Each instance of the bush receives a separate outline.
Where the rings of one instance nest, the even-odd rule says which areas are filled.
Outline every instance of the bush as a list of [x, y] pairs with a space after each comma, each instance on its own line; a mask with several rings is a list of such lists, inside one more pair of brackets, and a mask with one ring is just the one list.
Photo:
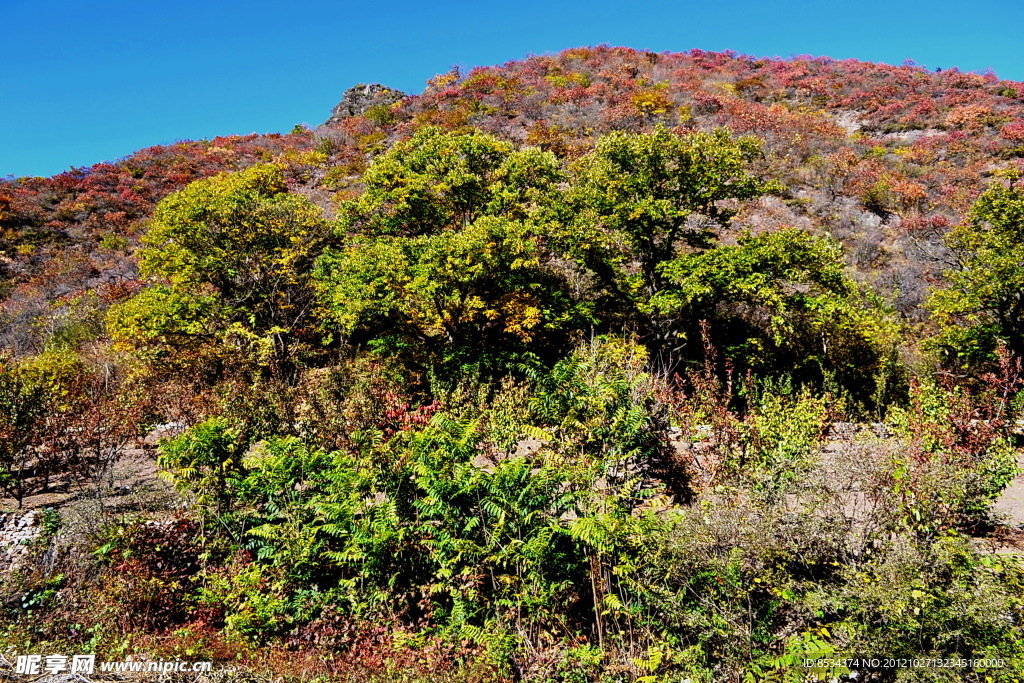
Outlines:
[[211, 508], [218, 514], [228, 510], [234, 502], [229, 485], [230, 480], [239, 478], [241, 471], [241, 457], [246, 448], [238, 431], [224, 418], [210, 418], [176, 437], [162, 441], [159, 446], [158, 465], [164, 470], [163, 475], [171, 481], [179, 492], [191, 496], [201, 508]]
[[817, 462], [817, 457], [833, 416], [825, 398], [814, 396], [806, 386], [797, 391], [786, 380], [776, 381], [766, 380], [756, 387], [758, 397], [747, 421], [749, 446], [744, 450], [743, 461], [738, 466], [741, 481], [749, 481], [754, 488], [776, 495], [785, 492], [789, 485], [806, 476]]
[[882, 484], [892, 509], [903, 515], [902, 522], [927, 537], [948, 529], [970, 529], [987, 522], [991, 504], [1017, 474], [1017, 454], [1005, 429], [1005, 415], [998, 406], [1005, 399], [990, 391], [978, 398], [971, 396], [965, 388], [932, 382], [917, 382], [912, 387], [910, 407], [893, 407], [889, 417], [902, 446], [893, 453], [889, 481]]

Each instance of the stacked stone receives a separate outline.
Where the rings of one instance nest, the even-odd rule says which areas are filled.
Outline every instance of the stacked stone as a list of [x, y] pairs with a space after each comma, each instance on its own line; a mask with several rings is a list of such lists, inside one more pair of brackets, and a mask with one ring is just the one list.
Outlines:
[[9, 513], [0, 513], [0, 574], [9, 573], [18, 569], [24, 561], [30, 546], [39, 536], [41, 532], [39, 513], [33, 510], [22, 514], [13, 512]]

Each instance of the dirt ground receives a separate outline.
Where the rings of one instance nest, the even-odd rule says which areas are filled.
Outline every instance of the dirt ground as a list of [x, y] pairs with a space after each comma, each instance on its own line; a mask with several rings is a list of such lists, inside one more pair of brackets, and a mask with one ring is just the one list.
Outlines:
[[993, 507], [993, 511], [1006, 527], [1024, 532], [1024, 450], [1017, 455], [1020, 473], [1016, 478], [1003, 492]]
[[[50, 507], [63, 509], [80, 507], [84, 504], [102, 507], [108, 513], [144, 513], [166, 508], [174, 503], [174, 488], [156, 475], [158, 470], [155, 459], [155, 450], [146, 448], [133, 448], [125, 451], [114, 465], [110, 474], [100, 487], [84, 486], [72, 481], [55, 481], [48, 491], [27, 497], [22, 502], [21, 509], [25, 511], [40, 510]], [[11, 498], [0, 498], [0, 511], [16, 511], [19, 507], [17, 501]]]

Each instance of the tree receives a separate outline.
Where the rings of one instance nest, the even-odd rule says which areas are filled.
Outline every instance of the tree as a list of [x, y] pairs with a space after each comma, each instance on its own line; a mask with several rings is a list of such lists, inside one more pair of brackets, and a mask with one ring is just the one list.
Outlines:
[[173, 483], [179, 491], [194, 493], [199, 503], [215, 508], [219, 514], [229, 509], [232, 499], [229, 481], [240, 478], [242, 456], [246, 445], [240, 434], [223, 418], [211, 418], [194, 426], [179, 436], [161, 443], [157, 463], [164, 471], [164, 476]]
[[516, 150], [508, 143], [478, 131], [460, 134], [448, 133], [436, 128], [424, 128], [409, 139], [398, 143], [374, 160], [363, 176], [364, 192], [344, 208], [342, 226], [365, 234], [413, 237], [443, 230], [467, 227], [482, 215], [526, 218], [533, 206], [555, 187], [563, 175], [557, 160], [552, 154], [532, 148]]
[[463, 230], [406, 238], [380, 238], [355, 242], [346, 251], [325, 255], [318, 271], [325, 298], [342, 332], [349, 335], [360, 329], [382, 331], [399, 330], [422, 342], [435, 338], [456, 346], [490, 344], [499, 349], [502, 342], [527, 342], [566, 323], [574, 308], [555, 273], [544, 268], [545, 253], [540, 238], [530, 224], [485, 216]]
[[154, 281], [152, 286], [125, 303], [113, 308], [108, 317], [109, 332], [124, 346], [163, 349], [179, 349], [225, 339], [230, 335], [253, 342], [278, 361], [296, 355], [293, 340], [309, 333], [314, 299], [308, 280], [313, 263], [330, 234], [319, 209], [304, 197], [288, 192], [282, 166], [264, 163], [234, 174], [225, 174], [197, 182], [163, 200], [157, 208], [140, 257], [140, 271]]
[[1014, 185], [994, 184], [978, 198], [965, 220], [948, 234], [946, 241], [956, 260], [956, 267], [946, 272], [949, 287], [933, 292], [928, 305], [940, 329], [932, 343], [947, 360], [973, 365], [993, 361], [996, 346], [1002, 341], [1015, 356], [1024, 356], [1024, 209], [1024, 187]]
[[738, 202], [782, 190], [781, 184], [754, 176], [750, 167], [760, 152], [760, 141], [750, 136], [735, 137], [725, 129], [679, 135], [660, 127], [650, 134], [613, 133], [599, 140], [593, 153], [576, 164], [578, 180], [567, 204], [577, 211], [573, 222], [585, 237], [579, 241], [594, 246], [578, 256], [595, 274], [605, 293], [600, 309], [620, 312], [623, 324], [635, 324], [657, 358], [672, 365], [701, 357], [701, 321], [709, 321], [712, 343], [739, 366], [769, 373], [798, 371], [820, 381], [822, 372], [842, 373], [848, 382], [870, 388], [856, 377], [876, 371], [892, 330], [883, 311], [843, 274], [840, 247], [797, 230], [784, 229], [756, 237], [746, 234], [737, 245], [719, 245], [720, 230], [728, 226], [739, 210]]
[[700, 339], [700, 321], [708, 321], [715, 344], [740, 366], [764, 373], [791, 371], [820, 380], [822, 371], [836, 374], [839, 381], [864, 401], [873, 390], [871, 378], [891, 349], [896, 330], [879, 300], [870, 296], [845, 275], [840, 245], [792, 227], [756, 236], [744, 234], [735, 245], [723, 245], [706, 251], [683, 254], [659, 267], [668, 284], [650, 300], [650, 310], [676, 321], [674, 328], [683, 341]]
[[579, 177], [571, 204], [576, 208], [582, 221], [595, 223], [605, 231], [595, 244], [600, 250], [617, 250], [618, 264], [639, 263], [638, 273], [626, 273], [625, 281], [613, 286], [620, 292], [629, 292], [635, 298], [650, 298], [668, 283], [659, 266], [674, 257], [681, 247], [706, 248], [716, 240], [713, 228], [726, 226], [736, 213], [735, 209], [722, 205], [722, 201], [750, 199], [781, 188], [777, 183], [760, 179], [749, 172], [749, 164], [761, 153], [758, 140], [750, 136], [735, 137], [725, 129], [677, 135], [659, 126], [654, 132], [635, 134], [618, 131], [600, 138], [593, 153], [578, 161], [575, 170]]
[[548, 248], [549, 229], [541, 213], [562, 174], [555, 156], [534, 149], [514, 150], [510, 145], [482, 133], [456, 134], [427, 129], [376, 159], [364, 176], [365, 192], [348, 206], [341, 227], [361, 234], [352, 235], [345, 249], [328, 250], [318, 263], [316, 278], [323, 303], [343, 335], [373, 340], [398, 337], [430, 352], [482, 354], [507, 351], [550, 335], [561, 335], [587, 314], [587, 306], [571, 298], [561, 273], [551, 265], [554, 256]]
[[45, 422], [47, 407], [48, 388], [45, 381], [24, 364], [6, 363], [0, 369], [0, 487], [6, 495], [15, 499], [20, 507], [24, 497], [45, 488], [50, 469], [39, 451], [42, 433], [41, 427]]
[[75, 355], [64, 353], [46, 353], [38, 356], [0, 365], [0, 490], [21, 503], [26, 496], [45, 491], [55, 479], [80, 485], [90, 481], [98, 482], [110, 467], [127, 442], [137, 434], [138, 406], [122, 389], [118, 378], [109, 375], [106, 368], [90, 368]]

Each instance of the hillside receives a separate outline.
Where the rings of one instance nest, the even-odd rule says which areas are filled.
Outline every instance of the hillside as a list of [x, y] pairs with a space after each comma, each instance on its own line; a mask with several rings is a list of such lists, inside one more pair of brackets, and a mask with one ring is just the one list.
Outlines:
[[[620, 681], [985, 680], [1019, 683], [1024, 666], [1024, 533], [992, 505], [1019, 473], [1024, 343], [1024, 85], [981, 74], [805, 57], [782, 60], [696, 50], [671, 55], [600, 46], [437, 75], [418, 96], [360, 83], [317, 129], [174, 144], [51, 177], [0, 181], [0, 485], [4, 499], [0, 642], [10, 660], [30, 650], [230, 662], [254, 680], [440, 681]], [[933, 662], [882, 666], [871, 658]]]
[[5, 347], [38, 349], [41, 339], [27, 329], [52, 301], [96, 291], [104, 301], [119, 294], [105, 294], [116, 282], [125, 287], [136, 279], [132, 255], [144, 223], [158, 200], [194, 180], [294, 153], [315, 151], [328, 157], [297, 164], [296, 182], [330, 212], [331, 198], [358, 190], [358, 176], [370, 156], [425, 124], [452, 130], [474, 127], [519, 144], [534, 145], [572, 159], [591, 148], [596, 137], [613, 130], [646, 131], [659, 124], [696, 130], [725, 126], [738, 133], [754, 133], [765, 141], [761, 171], [787, 184], [785, 196], [750, 208], [741, 225], [756, 231], [789, 224], [841, 239], [847, 260], [861, 278], [891, 300], [901, 314], [918, 323], [925, 317], [921, 307], [929, 285], [940, 282], [947, 255], [940, 241], [999, 171], [1021, 166], [1024, 155], [1024, 85], [953, 69], [933, 74], [913, 65], [895, 66], [818, 58], [771, 60], [700, 51], [663, 55], [618, 48], [579, 48], [560, 54], [436, 77], [421, 95], [407, 97], [399, 106], [332, 121], [312, 134], [219, 139], [144, 150], [122, 161], [75, 170], [50, 178], [8, 180], [0, 184], [0, 212], [7, 319]]

